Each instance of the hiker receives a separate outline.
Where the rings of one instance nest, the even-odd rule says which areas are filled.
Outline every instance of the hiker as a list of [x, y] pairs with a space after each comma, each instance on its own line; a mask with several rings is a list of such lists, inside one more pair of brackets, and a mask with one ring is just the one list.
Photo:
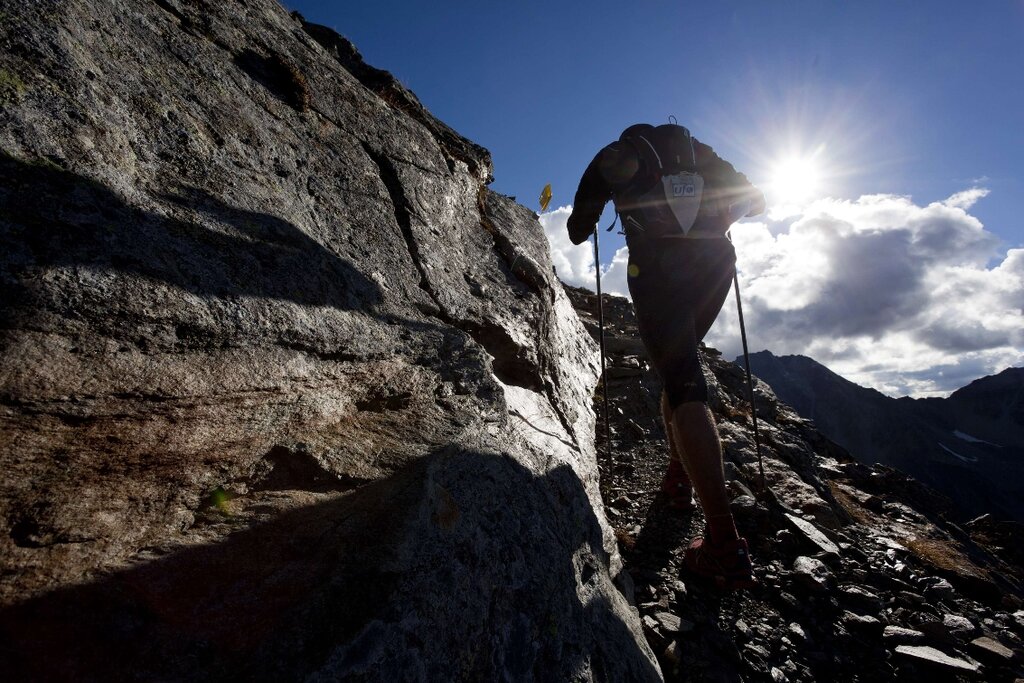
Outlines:
[[606, 202], [612, 200], [624, 230], [629, 254], [627, 276], [640, 336], [664, 385], [661, 406], [671, 458], [660, 490], [673, 509], [692, 510], [694, 488], [708, 522], [704, 537], [693, 538], [683, 560], [690, 571], [732, 589], [755, 585], [746, 540], [738, 536], [725, 487], [722, 449], [714, 419], [707, 405], [708, 394], [698, 345], [712, 325], [727, 297], [735, 270], [735, 249], [725, 234], [735, 220], [764, 212], [765, 198], [748, 180], [680, 125], [635, 124], [599, 152], [583, 173], [568, 222], [570, 240], [581, 245], [595, 229]]

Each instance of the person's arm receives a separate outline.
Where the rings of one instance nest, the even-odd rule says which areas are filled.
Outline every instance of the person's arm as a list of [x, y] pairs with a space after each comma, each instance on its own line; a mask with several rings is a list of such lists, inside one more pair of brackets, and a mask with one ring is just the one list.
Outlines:
[[573, 208], [567, 223], [570, 240], [577, 245], [583, 243], [596, 228], [598, 221], [606, 203], [612, 198], [612, 190], [602, 171], [602, 158], [606, 150], [602, 149], [589, 164], [581, 179], [574, 199]]

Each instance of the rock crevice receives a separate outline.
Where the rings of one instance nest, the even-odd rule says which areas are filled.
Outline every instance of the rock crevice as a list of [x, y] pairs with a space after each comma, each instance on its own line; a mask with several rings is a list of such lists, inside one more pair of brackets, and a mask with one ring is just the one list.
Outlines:
[[490, 155], [437, 120], [389, 74], [366, 65], [344, 38], [292, 16], [271, 0], [227, 4], [208, 1], [82, 0], [48, 13], [49, 3], [5, 3], [0, 71], [20, 87], [0, 91], [0, 443], [0, 569], [0, 668], [13, 679], [137, 679], [390, 680], [660, 680], [660, 674], [635, 614], [619, 590], [622, 564], [598, 492], [590, 401], [597, 375], [596, 351], [552, 272], [547, 242], [534, 213], [488, 190]]

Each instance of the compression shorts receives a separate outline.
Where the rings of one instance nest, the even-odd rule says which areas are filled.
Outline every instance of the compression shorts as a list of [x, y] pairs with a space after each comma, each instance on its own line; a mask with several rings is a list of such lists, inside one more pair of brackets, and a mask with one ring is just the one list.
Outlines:
[[735, 249], [727, 239], [703, 239], [699, 240], [634, 240], [630, 247], [628, 285], [632, 298], [640, 335], [655, 368], [663, 381], [670, 406], [674, 408], [683, 403], [695, 401], [706, 402], [708, 395], [698, 344], [707, 333], [721, 309], [730, 289], [735, 267]]

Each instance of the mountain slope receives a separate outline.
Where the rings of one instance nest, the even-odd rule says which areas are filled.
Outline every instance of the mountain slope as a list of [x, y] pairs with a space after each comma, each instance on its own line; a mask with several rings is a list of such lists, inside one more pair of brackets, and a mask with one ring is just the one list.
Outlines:
[[[637, 338], [636, 323], [628, 300], [604, 295], [611, 443], [602, 445], [602, 475], [612, 523], [620, 542], [647, 637], [668, 681], [915, 681], [960, 680], [1013, 681], [1020, 677], [1024, 618], [1021, 597], [1024, 557], [1018, 550], [1022, 525], [983, 519], [962, 527], [947, 518], [948, 500], [895, 469], [860, 464], [782, 401], [760, 380], [755, 388], [767, 490], [762, 492], [743, 371], [711, 349], [704, 349], [712, 408], [725, 451], [725, 476], [739, 530], [748, 538], [760, 587], [725, 595], [681, 570], [686, 542], [705, 528], [701, 510], [682, 514], [667, 508], [656, 491], [667, 464], [667, 449], [656, 406], [662, 386]], [[598, 336], [596, 295], [585, 290], [566, 288], [590, 333]]]
[[944, 402], [950, 414], [955, 415], [959, 425], [971, 434], [985, 440], [1008, 446], [1024, 448], [1024, 368], [1009, 368], [996, 375], [979, 379], [956, 391]]
[[1024, 420], [1021, 416], [1024, 403], [1024, 370], [1011, 368], [995, 376], [979, 379], [945, 399], [894, 399], [846, 380], [809, 358], [798, 356], [777, 357], [765, 351], [751, 355], [752, 372], [772, 386], [778, 396], [863, 462], [878, 462], [898, 468], [951, 497], [963, 515], [970, 516], [991, 512], [1003, 518], [1024, 520]]
[[[390, 75], [363, 63], [350, 42], [265, 0], [42, 0], [30, 3], [3, 0], [0, 9], [0, 495], [0, 670], [8, 680], [521, 680], [642, 681], [723, 678], [924, 680], [934, 667], [965, 667], [998, 682], [1019, 676], [1020, 576], [1010, 529], [994, 523], [963, 531], [945, 521], [937, 496], [895, 471], [859, 465], [759, 386], [770, 495], [756, 500], [756, 464], [739, 369], [712, 357], [714, 395], [738, 517], [759, 556], [760, 591], [726, 597], [679, 574], [681, 544], [699, 518], [667, 520], [650, 500], [661, 447], [645, 435], [657, 421], [656, 379], [642, 366], [627, 305], [613, 312], [618, 395], [615, 429], [623, 451], [599, 481], [592, 404], [598, 366], [590, 312], [578, 316], [552, 271], [547, 242], [534, 213], [487, 189], [490, 156], [436, 119]], [[899, 650], [916, 637], [954, 664]], [[886, 638], [880, 624], [917, 631]]]

